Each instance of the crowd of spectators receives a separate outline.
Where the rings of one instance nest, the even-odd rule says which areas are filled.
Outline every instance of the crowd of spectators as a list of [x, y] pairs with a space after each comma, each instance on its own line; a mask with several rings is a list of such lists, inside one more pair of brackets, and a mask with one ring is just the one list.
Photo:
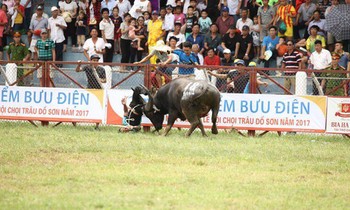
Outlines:
[[[169, 0], [165, 1], [153, 0], [66, 0], [58, 1], [56, 6], [50, 8], [51, 14], [45, 14], [43, 2], [36, 2], [32, 0], [4, 0], [0, 12], [0, 38], [1, 53], [6, 45], [23, 46], [18, 41], [8, 42], [13, 37], [26, 33], [28, 37], [28, 53], [32, 53], [31, 59], [62, 61], [63, 53], [67, 51], [68, 38], [70, 37], [73, 51], [83, 52], [87, 60], [96, 55], [100, 57], [99, 62], [113, 62], [113, 54], [121, 54], [121, 63], [131, 63], [138, 62], [157, 48], [157, 42], [162, 39], [169, 48], [168, 53], [176, 55], [186, 64], [217, 65], [230, 65], [234, 59], [241, 59], [246, 67], [253, 60], [269, 68], [280, 67], [287, 69], [284, 75], [289, 76], [285, 81], [285, 88], [290, 89], [295, 83], [295, 70], [308, 68], [319, 69], [331, 69], [350, 70], [349, 59], [349, 42], [350, 36], [342, 40], [337, 39], [326, 26], [327, 18], [331, 11], [340, 4], [350, 3], [337, 0], [277, 0]], [[8, 59], [18, 59], [29, 60], [28, 55], [24, 53], [22, 57], [13, 56], [15, 50], [7, 51]], [[194, 72], [180, 68], [179, 72], [190, 75]], [[151, 64], [157, 63], [157, 56], [149, 57]], [[320, 83], [325, 90], [328, 82], [320, 79]], [[269, 71], [265, 73], [281, 76], [280, 72]], [[338, 59], [338, 67], [333, 63], [334, 59]], [[344, 86], [343, 96], [349, 88]], [[316, 77], [328, 75], [315, 74]], [[345, 73], [337, 76], [346, 77]], [[312, 92], [318, 94], [317, 89]], [[175, 61], [169, 58], [169, 62]]]

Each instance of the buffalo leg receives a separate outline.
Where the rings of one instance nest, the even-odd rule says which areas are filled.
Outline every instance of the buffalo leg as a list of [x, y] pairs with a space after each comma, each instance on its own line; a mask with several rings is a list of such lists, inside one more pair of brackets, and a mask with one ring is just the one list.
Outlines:
[[163, 136], [166, 136], [172, 127], [176, 119], [177, 119], [177, 115], [173, 114], [169, 114], [168, 122], [163, 134]]
[[213, 108], [212, 111], [212, 120], [213, 126], [212, 124], [212, 129], [211, 129], [213, 134], [218, 134], [218, 131], [216, 123], [217, 121], [217, 117], [219, 109], [217, 108]]
[[205, 132], [203, 124], [201, 119], [199, 119], [199, 123], [198, 127], [200, 128], [202, 135], [203, 136], [207, 137], [206, 133]]
[[187, 137], [189, 137], [196, 128], [200, 124], [198, 120], [196, 121], [190, 121], [191, 125], [190, 129], [187, 131], [186, 136]]

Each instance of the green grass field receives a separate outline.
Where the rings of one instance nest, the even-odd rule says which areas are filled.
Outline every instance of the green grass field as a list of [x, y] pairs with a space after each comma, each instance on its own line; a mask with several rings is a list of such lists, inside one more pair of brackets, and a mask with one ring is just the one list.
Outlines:
[[216, 136], [209, 134], [209, 138], [202, 138], [198, 130], [189, 138], [184, 138], [185, 131], [172, 130], [166, 138], [151, 133], [121, 134], [113, 127], [102, 127], [100, 131], [94, 131], [93, 127], [73, 126], [45, 127], [35, 128], [28, 123], [2, 122], [0, 126], [0, 209], [154, 209], [350, 209], [350, 141], [339, 136], [303, 135], [277, 137], [276, 133], [260, 138], [246, 138], [234, 133], [228, 134], [223, 132]]

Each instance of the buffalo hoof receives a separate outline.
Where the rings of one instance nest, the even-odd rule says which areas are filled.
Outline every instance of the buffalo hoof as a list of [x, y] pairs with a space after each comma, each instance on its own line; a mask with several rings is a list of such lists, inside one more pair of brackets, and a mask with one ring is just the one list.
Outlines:
[[217, 128], [212, 128], [212, 134], [216, 134], [214, 135], [218, 134], [218, 132]]

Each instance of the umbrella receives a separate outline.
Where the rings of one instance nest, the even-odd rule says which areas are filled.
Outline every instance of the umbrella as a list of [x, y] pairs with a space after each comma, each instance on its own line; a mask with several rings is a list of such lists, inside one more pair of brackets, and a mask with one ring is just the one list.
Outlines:
[[326, 28], [328, 32], [335, 36], [337, 40], [346, 40], [350, 39], [350, 4], [340, 4], [333, 8], [326, 18]]

